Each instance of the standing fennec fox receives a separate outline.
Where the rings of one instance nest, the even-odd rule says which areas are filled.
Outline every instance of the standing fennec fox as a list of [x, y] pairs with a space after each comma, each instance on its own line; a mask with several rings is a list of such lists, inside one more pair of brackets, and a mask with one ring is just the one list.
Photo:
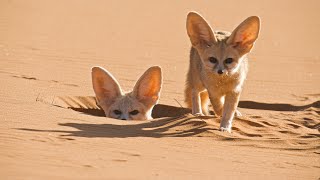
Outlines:
[[147, 120], [152, 119], [151, 115], [153, 107], [158, 101], [160, 96], [160, 92], [162, 83], [162, 77], [161, 68], [157, 66], [153, 66], [148, 69], [139, 79], [136, 83], [134, 87], [132, 92], [126, 93], [122, 91], [120, 86], [116, 79], [106, 70], [100, 67], [92, 67], [92, 78], [93, 88], [96, 95], [97, 102], [104, 111], [107, 117], [125, 120]]
[[244, 21], [231, 33], [223, 31], [213, 31], [210, 26], [202, 16], [194, 12], [190, 12], [187, 17], [187, 24], [186, 22], [187, 33], [191, 41], [192, 46], [190, 54], [190, 64], [186, 82], [185, 97], [185, 101], [192, 110], [193, 115], [207, 115], [209, 112], [208, 108], [209, 98], [216, 116], [222, 116], [219, 130], [231, 132], [232, 122], [234, 115], [242, 115], [237, 110], [239, 99], [243, 84], [248, 72], [247, 55], [253, 47], [254, 43], [258, 36], [260, 27], [260, 19], [256, 16], [251, 16]]

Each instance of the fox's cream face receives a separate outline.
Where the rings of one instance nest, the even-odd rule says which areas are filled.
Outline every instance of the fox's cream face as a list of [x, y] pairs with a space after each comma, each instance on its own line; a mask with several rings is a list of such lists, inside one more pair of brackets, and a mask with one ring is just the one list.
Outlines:
[[160, 92], [162, 83], [162, 79], [161, 68], [157, 66], [153, 66], [146, 71], [139, 79], [136, 83], [134, 87], [132, 92], [124, 94], [120, 86], [116, 79], [106, 70], [100, 67], [92, 67], [92, 78], [93, 88], [95, 92], [97, 101], [100, 106], [104, 111], [107, 117], [124, 120], [145, 120], [152, 119], [151, 115], [153, 107], [158, 101], [160, 96]]
[[206, 70], [208, 72], [212, 72], [216, 74], [217, 75], [231, 75], [237, 72], [237, 71], [242, 60], [242, 57], [235, 48], [226, 44], [225, 41], [222, 41], [217, 44], [203, 48], [201, 48], [198, 52], [204, 66], [203, 66]]
[[134, 96], [133, 98], [131, 94], [129, 95], [125, 95], [118, 98], [115, 101], [110, 107], [104, 108], [105, 113], [107, 117], [124, 120], [144, 120], [151, 119], [152, 108], [148, 108], [135, 97]]
[[218, 75], [231, 75], [237, 72], [242, 60], [246, 54], [250, 52], [259, 33], [260, 25], [260, 21], [258, 17], [254, 16], [248, 18], [239, 25], [232, 33], [221, 31], [214, 32], [204, 18], [196, 13], [192, 12], [188, 14], [187, 21], [187, 32], [191, 41], [192, 45], [197, 51], [200, 57], [206, 71], [212, 72]]

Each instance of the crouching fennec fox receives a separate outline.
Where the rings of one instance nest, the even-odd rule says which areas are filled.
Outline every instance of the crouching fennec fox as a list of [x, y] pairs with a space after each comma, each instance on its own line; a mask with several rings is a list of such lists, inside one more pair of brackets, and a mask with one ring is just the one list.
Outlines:
[[187, 33], [191, 41], [192, 46], [190, 54], [190, 64], [186, 82], [185, 97], [185, 103], [191, 108], [194, 115], [199, 115], [208, 114], [208, 107], [209, 99], [213, 107], [214, 112], [217, 116], [221, 116], [220, 130], [231, 132], [232, 122], [234, 115], [241, 115], [237, 110], [239, 99], [243, 84], [248, 72], [247, 55], [253, 47], [254, 43], [258, 36], [260, 27], [260, 21], [258, 17], [254, 16], [249, 17], [244, 21], [231, 33], [223, 31], [213, 31], [210, 26], [202, 16], [194, 12], [190, 12], [187, 17], [187, 24], [186, 22]]
[[153, 107], [158, 101], [160, 96], [160, 92], [162, 83], [162, 77], [161, 68], [157, 66], [153, 66], [148, 69], [139, 79], [134, 86], [133, 91], [128, 93], [124, 93], [116, 79], [106, 70], [100, 67], [92, 67], [92, 78], [93, 88], [96, 95], [97, 102], [104, 111], [107, 117], [125, 120], [145, 120], [152, 119], [151, 115]]

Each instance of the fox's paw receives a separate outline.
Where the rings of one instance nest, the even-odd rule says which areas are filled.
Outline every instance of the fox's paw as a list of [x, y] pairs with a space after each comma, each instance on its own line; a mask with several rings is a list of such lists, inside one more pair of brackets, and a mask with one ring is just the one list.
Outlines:
[[236, 110], [235, 113], [235, 117], [242, 117], [242, 113], [238, 110]]
[[226, 132], [231, 133], [231, 128], [220, 127], [219, 131], [220, 130], [222, 132]]

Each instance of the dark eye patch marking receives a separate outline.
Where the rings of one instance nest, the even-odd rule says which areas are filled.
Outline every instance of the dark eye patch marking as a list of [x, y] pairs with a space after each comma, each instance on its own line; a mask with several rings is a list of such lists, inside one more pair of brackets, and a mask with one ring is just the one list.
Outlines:
[[140, 112], [138, 110], [134, 110], [128, 113], [131, 115], [136, 115]]
[[213, 64], [215, 64], [219, 61], [214, 57], [209, 57], [209, 61]]
[[232, 58], [229, 58], [225, 59], [224, 63], [225, 61], [225, 64], [230, 64], [234, 61], [233, 60]]
[[123, 113], [119, 110], [114, 110], [113, 113], [117, 115], [121, 115]]

